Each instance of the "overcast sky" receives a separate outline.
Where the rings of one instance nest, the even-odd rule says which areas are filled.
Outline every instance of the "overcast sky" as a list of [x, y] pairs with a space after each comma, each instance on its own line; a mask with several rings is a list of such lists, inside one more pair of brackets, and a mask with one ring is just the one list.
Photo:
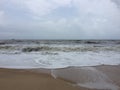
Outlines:
[[120, 39], [120, 0], [0, 0], [0, 39]]

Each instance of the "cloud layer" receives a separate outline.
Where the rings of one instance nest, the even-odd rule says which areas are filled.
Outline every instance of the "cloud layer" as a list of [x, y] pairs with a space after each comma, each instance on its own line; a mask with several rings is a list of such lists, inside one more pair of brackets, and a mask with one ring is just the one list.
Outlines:
[[37, 39], [120, 39], [120, 1], [118, 0], [1, 0], [0, 3], [0, 38], [23, 38], [32, 39], [30, 38]]

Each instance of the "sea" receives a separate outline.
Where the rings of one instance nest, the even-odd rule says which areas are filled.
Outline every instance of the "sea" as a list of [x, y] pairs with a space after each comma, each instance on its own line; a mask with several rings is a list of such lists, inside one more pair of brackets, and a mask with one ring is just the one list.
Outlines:
[[74, 67], [89, 66], [108, 65], [120, 65], [120, 40], [18, 40], [13, 39], [9, 40], [0, 40], [0, 68], [12, 68], [23, 69], [40, 68], [55, 69], [59, 68]]

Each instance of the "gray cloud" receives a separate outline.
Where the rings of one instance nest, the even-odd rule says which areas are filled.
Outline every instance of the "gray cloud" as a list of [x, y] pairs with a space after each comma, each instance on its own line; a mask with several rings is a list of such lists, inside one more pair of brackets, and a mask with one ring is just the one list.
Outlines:
[[[2, 6], [0, 6], [1, 11], [0, 18], [0, 29], [0, 38], [17, 38], [19, 39], [23, 38], [32, 39], [38, 39], [36, 38], [43, 39], [120, 39], [120, 9], [117, 7], [120, 5], [120, 1], [118, 0], [62, 0], [52, 0], [48, 2], [47, 0], [40, 0], [42, 1], [36, 0], [8, 0], [8, 4], [6, 6], [5, 2], [2, 2]], [[67, 16], [69, 15], [69, 18], [63, 15], [61, 17], [62, 12], [66, 12]], [[74, 12], [69, 11], [75, 10], [74, 14], [70, 14]], [[8, 8], [12, 6], [17, 8]], [[60, 8], [64, 8], [61, 11]], [[11, 14], [10, 10], [11, 11], [13, 12]], [[42, 8], [41, 6], [42, 3]]]
[[116, 4], [120, 9], [120, 0], [112, 0], [115, 4], [116, 2]]

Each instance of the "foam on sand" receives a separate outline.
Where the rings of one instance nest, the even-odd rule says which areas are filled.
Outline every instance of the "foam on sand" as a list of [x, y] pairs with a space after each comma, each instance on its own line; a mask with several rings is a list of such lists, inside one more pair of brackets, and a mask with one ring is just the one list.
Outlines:
[[[112, 79], [108, 77], [108, 75], [99, 70], [94, 67], [69, 67], [71, 68], [62, 69], [52, 70], [51, 73], [53, 77], [58, 78], [60, 77], [61, 78], [72, 81], [72, 82], [76, 83], [77, 87], [78, 86], [94, 89], [107, 90], [119, 90], [120, 88], [120, 87], [115, 84]], [[118, 75], [117, 77], [119, 77]]]
[[[120, 53], [116, 52], [96, 52], [98, 53], [92, 52], [66, 52], [68, 53], [64, 52], [54, 52], [47, 54], [43, 54], [43, 52], [39, 53], [29, 53], [13, 54], [0, 54], [0, 67], [13, 68], [51, 68], [49, 69], [54, 68], [63, 68], [73, 66], [88, 66], [105, 65], [119, 65], [120, 63]], [[58, 54], [53, 54], [56, 53]]]

